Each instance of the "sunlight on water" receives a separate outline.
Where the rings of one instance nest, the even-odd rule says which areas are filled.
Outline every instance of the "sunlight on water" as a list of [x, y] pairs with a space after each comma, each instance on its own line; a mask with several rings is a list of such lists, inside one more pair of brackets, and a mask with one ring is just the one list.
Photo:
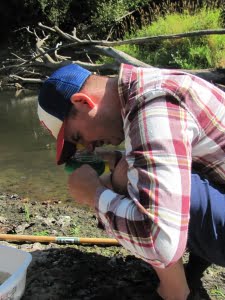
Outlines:
[[65, 200], [70, 198], [67, 191], [67, 176], [63, 168], [55, 165], [55, 140], [46, 132], [40, 126], [36, 111], [37, 107], [37, 96], [25, 95], [16, 98], [14, 92], [1, 92], [0, 95], [0, 160], [0, 192], [5, 192], [13, 194], [16, 193], [22, 197], [40, 201], [49, 200]]

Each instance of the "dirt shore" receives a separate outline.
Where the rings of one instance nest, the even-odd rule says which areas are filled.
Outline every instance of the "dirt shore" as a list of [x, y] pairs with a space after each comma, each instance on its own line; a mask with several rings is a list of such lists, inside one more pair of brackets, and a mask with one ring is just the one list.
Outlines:
[[[120, 300], [147, 300], [154, 299], [150, 296], [157, 286], [157, 277], [149, 265], [131, 255], [124, 248], [117, 246], [75, 245], [67, 245], [35, 243], [14, 243], [0, 240], [0, 244], [10, 245], [31, 253], [33, 258], [28, 270], [26, 288], [22, 300], [107, 300], [111, 299]], [[38, 235], [92, 237], [107, 237], [104, 231], [98, 228], [98, 223], [94, 212], [74, 205], [69, 200], [67, 204], [59, 201], [41, 203], [30, 199], [24, 199], [16, 194], [6, 194], [0, 191], [0, 233]], [[212, 266], [205, 273], [202, 283], [193, 299], [225, 299], [225, 269], [217, 266]]]

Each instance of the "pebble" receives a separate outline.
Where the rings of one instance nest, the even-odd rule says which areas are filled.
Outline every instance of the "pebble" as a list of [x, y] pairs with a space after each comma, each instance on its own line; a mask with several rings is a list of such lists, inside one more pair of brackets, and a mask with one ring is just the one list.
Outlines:
[[62, 227], [66, 227], [70, 226], [71, 221], [71, 217], [69, 216], [61, 216], [57, 222], [58, 225]]

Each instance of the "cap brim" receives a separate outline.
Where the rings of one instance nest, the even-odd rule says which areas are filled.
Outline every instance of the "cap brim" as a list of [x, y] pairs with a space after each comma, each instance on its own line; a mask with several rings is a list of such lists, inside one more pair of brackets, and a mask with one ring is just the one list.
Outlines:
[[61, 127], [57, 138], [56, 153], [56, 161], [58, 165], [65, 163], [69, 158], [75, 154], [76, 150], [76, 145], [74, 145], [74, 144], [64, 140], [64, 126], [65, 128], [64, 122]]

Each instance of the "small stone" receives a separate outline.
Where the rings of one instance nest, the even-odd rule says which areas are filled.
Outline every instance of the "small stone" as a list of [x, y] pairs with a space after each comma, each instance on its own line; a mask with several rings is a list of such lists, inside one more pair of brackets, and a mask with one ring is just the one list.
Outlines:
[[12, 194], [10, 197], [10, 199], [19, 199], [19, 198], [18, 194]]
[[18, 233], [23, 233], [25, 229], [26, 229], [30, 227], [30, 224], [28, 223], [24, 223], [20, 225], [19, 225], [15, 228], [15, 232]]
[[0, 216], [0, 223], [2, 224], [6, 224], [7, 222], [7, 218], [6, 218], [2, 216]]
[[36, 242], [32, 245], [32, 249], [35, 250], [42, 250], [43, 249], [43, 245], [41, 243], [37, 242]]
[[62, 227], [66, 227], [70, 226], [71, 221], [71, 217], [69, 216], [61, 216], [57, 222], [58, 225]]

